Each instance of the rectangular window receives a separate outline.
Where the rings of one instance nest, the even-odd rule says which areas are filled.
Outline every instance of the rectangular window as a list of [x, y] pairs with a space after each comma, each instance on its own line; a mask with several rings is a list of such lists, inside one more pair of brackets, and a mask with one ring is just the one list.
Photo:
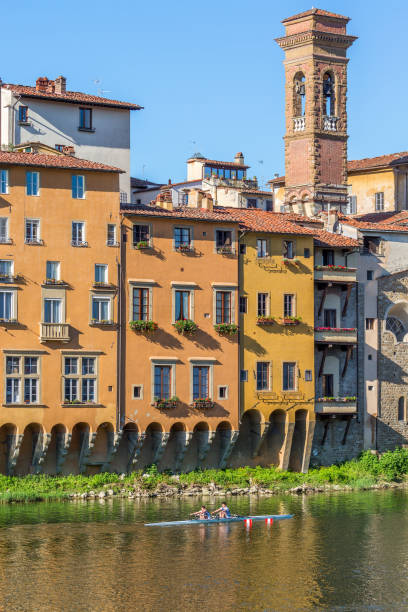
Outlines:
[[104, 264], [95, 264], [95, 268], [94, 272], [95, 276], [95, 283], [108, 283], [108, 265]]
[[190, 291], [180, 290], [175, 290], [175, 321], [190, 319]]
[[40, 243], [40, 220], [36, 219], [26, 219], [25, 224], [25, 244], [36, 244]]
[[88, 108], [80, 108], [79, 111], [79, 127], [82, 129], [92, 130], [92, 109]]
[[56, 261], [47, 261], [46, 264], [46, 279], [56, 281], [60, 280], [60, 262]]
[[1, 169], [0, 172], [0, 193], [3, 194], [7, 194], [8, 192], [8, 170], [6, 169]]
[[294, 307], [295, 302], [295, 298], [294, 294], [284, 294], [284, 317], [290, 317], [295, 316]]
[[72, 246], [86, 246], [85, 237], [85, 222], [72, 222], [72, 243], [71, 241]]
[[92, 320], [96, 322], [106, 321], [110, 321], [110, 304], [111, 300], [108, 298], [92, 297]]
[[353, 195], [352, 195], [348, 197], [347, 214], [353, 214], [353, 215], [357, 213], [357, 196]]
[[133, 317], [132, 321], [143, 320], [149, 320], [149, 289], [145, 288], [133, 288], [133, 311], [132, 315]]
[[265, 239], [257, 239], [257, 257], [260, 258], [267, 257], [268, 255], [268, 250], [267, 245], [268, 247], [267, 240]]
[[367, 280], [369, 281], [373, 280], [373, 270], [367, 270]]
[[116, 235], [116, 225], [114, 224], [108, 224], [107, 227], [107, 246], [116, 246], [117, 242]]
[[147, 246], [150, 240], [149, 229], [149, 225], [144, 225], [135, 224], [133, 227], [133, 246], [136, 246], [141, 243], [146, 243]]
[[374, 328], [374, 323], [375, 319], [373, 318], [366, 318], [366, 322], [365, 329], [368, 330], [373, 330]]
[[0, 260], [0, 278], [4, 280], [5, 279], [12, 279], [13, 275], [13, 265], [15, 263], [11, 260]]
[[0, 217], [0, 243], [8, 243], [9, 241], [8, 226], [8, 218], [6, 217]]
[[0, 319], [7, 321], [11, 321], [13, 317], [13, 308], [14, 292], [0, 291]]
[[170, 399], [171, 395], [171, 370], [172, 366], [168, 365], [154, 365], [154, 394], [155, 398], [160, 399]]
[[55, 144], [55, 149], [60, 152], [63, 152], [64, 148], [64, 145], [60, 144]]
[[132, 398], [135, 399], [143, 399], [143, 389], [142, 385], [133, 385], [132, 390]]
[[240, 382], [247, 382], [248, 380], [248, 370], [240, 370]]
[[310, 248], [305, 248], [304, 251], [304, 258], [310, 258]]
[[89, 403], [93, 403], [97, 401], [97, 368], [96, 357], [64, 357], [63, 371], [64, 375], [63, 384], [64, 402]]
[[224, 400], [228, 398], [228, 386], [224, 386], [226, 385], [222, 386], [219, 386], [218, 389], [218, 399], [220, 400]]
[[258, 293], [257, 310], [257, 316], [260, 317], [268, 316], [268, 294], [266, 293]]
[[313, 380], [312, 371], [313, 370], [305, 370], [305, 381], [307, 382], [311, 382]]
[[216, 324], [225, 323], [231, 323], [231, 291], [216, 291]]
[[378, 211], [384, 211], [384, 192], [379, 192], [375, 193], [375, 210]]
[[256, 381], [256, 388], [260, 391], [269, 389], [269, 369], [270, 365], [269, 362], [257, 362]]
[[296, 390], [296, 364], [293, 362], [283, 362], [283, 391], [291, 391]]
[[32, 356], [6, 356], [6, 403], [10, 404], [17, 403], [36, 404], [39, 402], [39, 358]]
[[327, 266], [332, 265], [334, 265], [334, 250], [330, 249], [324, 249], [323, 252], [323, 265]]
[[283, 257], [286, 259], [293, 259], [294, 257], [294, 242], [292, 241], [286, 240], [288, 241], [283, 241]]
[[46, 298], [44, 301], [44, 323], [62, 323], [62, 299], [50, 299]]
[[253, 198], [247, 198], [247, 208], [257, 208], [257, 199]]
[[337, 314], [336, 309], [324, 309], [324, 327], [335, 328], [337, 327]]
[[205, 399], [209, 397], [209, 366], [193, 366], [193, 399]]
[[268, 199], [266, 200], [265, 201], [265, 210], [268, 211], [273, 211], [273, 201], [269, 199]]
[[332, 397], [334, 394], [334, 378], [333, 374], [324, 374], [322, 378], [323, 378], [322, 382], [323, 388], [323, 396], [328, 397]]
[[72, 198], [77, 199], [84, 199], [85, 197], [85, 177], [82, 175], [72, 175]]
[[39, 196], [39, 190], [40, 176], [39, 172], [27, 171], [26, 174], [26, 194], [29, 196]]
[[219, 249], [231, 249], [232, 251], [232, 231], [230, 230], [216, 230], [216, 248]]
[[240, 296], [239, 299], [239, 311], [242, 315], [243, 314], [247, 313], [247, 297], [245, 296]]
[[18, 118], [19, 122], [26, 123], [28, 122], [28, 107], [26, 106], [20, 105], [18, 111]]
[[191, 247], [191, 232], [190, 228], [181, 227], [179, 228], [174, 228], [174, 245], [176, 249], [182, 247]]

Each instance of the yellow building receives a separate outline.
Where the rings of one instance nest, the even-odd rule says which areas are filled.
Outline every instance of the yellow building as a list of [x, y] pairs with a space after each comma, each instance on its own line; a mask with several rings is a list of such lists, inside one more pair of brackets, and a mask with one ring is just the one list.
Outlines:
[[235, 213], [230, 209], [230, 214], [241, 219], [241, 228], [239, 272], [240, 278], [240, 374], [241, 433], [234, 455], [234, 463], [239, 466], [244, 456], [255, 464], [275, 464], [284, 469], [307, 470], [313, 437], [315, 419], [314, 412], [314, 333], [313, 230], [290, 221], [286, 215], [255, 210], [241, 210]]

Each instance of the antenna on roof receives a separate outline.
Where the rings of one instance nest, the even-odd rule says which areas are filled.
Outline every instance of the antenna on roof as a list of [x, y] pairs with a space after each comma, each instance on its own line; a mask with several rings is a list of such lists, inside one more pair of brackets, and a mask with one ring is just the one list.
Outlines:
[[98, 96], [102, 97], [101, 96], [106, 93], [111, 93], [111, 90], [104, 90], [102, 87], [102, 81], [99, 79], [92, 80], [97, 86], [100, 85], [97, 90]]

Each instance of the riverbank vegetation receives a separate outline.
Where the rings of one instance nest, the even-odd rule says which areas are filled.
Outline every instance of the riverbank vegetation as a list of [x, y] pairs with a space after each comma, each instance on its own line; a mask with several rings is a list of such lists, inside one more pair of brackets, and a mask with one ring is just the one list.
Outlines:
[[60, 476], [32, 475], [21, 477], [0, 475], [0, 503], [75, 499], [102, 498], [116, 496], [131, 497], [214, 494], [218, 495], [231, 494], [236, 495], [252, 493], [267, 494], [288, 492], [297, 493], [346, 489], [366, 489], [408, 483], [408, 450], [399, 448], [393, 451], [389, 451], [379, 456], [368, 451], [362, 454], [360, 458], [337, 465], [312, 469], [306, 474], [279, 470], [274, 467], [245, 467], [234, 469], [217, 470], [213, 469], [174, 475], [167, 473], [159, 473], [155, 465], [146, 470], [124, 474], [101, 473], [91, 476], [78, 475]]

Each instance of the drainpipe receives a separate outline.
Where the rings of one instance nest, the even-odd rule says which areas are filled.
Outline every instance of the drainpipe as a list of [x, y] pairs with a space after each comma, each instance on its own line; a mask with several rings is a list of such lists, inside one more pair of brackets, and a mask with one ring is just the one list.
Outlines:
[[117, 272], [118, 294], [118, 315], [117, 338], [117, 382], [116, 387], [117, 415], [116, 424], [117, 432], [121, 431], [122, 425], [122, 345], [122, 329], [123, 325], [122, 308], [122, 294], [123, 290], [122, 273], [122, 251], [123, 247], [122, 228], [122, 218], [121, 216], [119, 229], [120, 233], [119, 252], [119, 259], [117, 262]]
[[22, 96], [18, 95], [14, 103], [11, 107], [12, 111], [12, 115], [10, 124], [11, 128], [11, 133], [9, 133], [9, 145], [10, 145], [14, 146], [15, 134], [15, 108], [17, 104], [20, 100]]

